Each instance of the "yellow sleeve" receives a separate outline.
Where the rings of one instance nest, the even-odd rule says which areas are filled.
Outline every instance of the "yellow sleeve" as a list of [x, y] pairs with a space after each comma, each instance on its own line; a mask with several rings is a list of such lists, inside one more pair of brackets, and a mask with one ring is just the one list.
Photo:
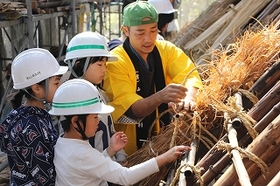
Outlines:
[[177, 47], [173, 44], [167, 41], [157, 41], [156, 45], [157, 45], [161, 58], [163, 65], [164, 72], [165, 76], [166, 84], [175, 83], [183, 83], [187, 78], [185, 86], [188, 87], [192, 86], [198, 88], [202, 88], [202, 83], [201, 79], [197, 70], [194, 70], [195, 66], [191, 59], [179, 48]]

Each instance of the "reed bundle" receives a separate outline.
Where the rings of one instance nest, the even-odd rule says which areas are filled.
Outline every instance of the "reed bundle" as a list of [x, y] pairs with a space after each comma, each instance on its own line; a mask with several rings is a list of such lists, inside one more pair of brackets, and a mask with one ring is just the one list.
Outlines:
[[[198, 93], [196, 103], [197, 101], [196, 111], [191, 114], [184, 112], [177, 113], [180, 117], [175, 118], [158, 136], [151, 138], [149, 142], [133, 154], [128, 157], [129, 166], [142, 162], [166, 151], [172, 146], [170, 141], [174, 141], [173, 145], [180, 144], [189, 145], [192, 139], [196, 137], [208, 147], [213, 146], [212, 140], [218, 141], [209, 131], [214, 125], [223, 123], [223, 117], [225, 112], [230, 113], [239, 112], [225, 103], [235, 92], [241, 92], [247, 96], [255, 104], [256, 98], [248, 91], [256, 80], [272, 65], [279, 60], [280, 42], [280, 31], [273, 25], [258, 31], [246, 31], [241, 38], [237, 38], [236, 42], [231, 44], [226, 48], [215, 50], [212, 55], [213, 59], [206, 64], [197, 67], [203, 80], [203, 88]], [[141, 181], [137, 185], [158, 185], [161, 180], [165, 178], [172, 165], [168, 165], [161, 168], [161, 171]], [[240, 120], [248, 120], [246, 115]], [[206, 133], [212, 139], [205, 138]], [[177, 131], [175, 135], [173, 131]]]

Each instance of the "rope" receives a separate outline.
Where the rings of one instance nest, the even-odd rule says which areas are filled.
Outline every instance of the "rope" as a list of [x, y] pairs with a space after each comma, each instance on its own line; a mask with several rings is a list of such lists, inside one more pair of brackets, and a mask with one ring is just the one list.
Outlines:
[[201, 173], [200, 175], [202, 169], [200, 167], [196, 168], [195, 166], [187, 164], [186, 162], [185, 164], [181, 164], [176, 171], [174, 178], [171, 183], [170, 186], [175, 186], [179, 178], [180, 173], [184, 173], [180, 170], [182, 170], [182, 168], [186, 168], [187, 167], [191, 168], [191, 169], [195, 175], [197, 179], [198, 179], [200, 184], [203, 185], [203, 181], [201, 175]]
[[232, 96], [227, 99], [227, 103], [225, 104], [222, 103], [217, 100], [213, 99], [213, 101], [216, 103], [212, 105], [214, 107], [218, 110], [219, 110], [225, 113], [224, 116], [225, 120], [224, 121], [224, 126], [228, 123], [229, 123], [232, 118], [238, 118], [240, 119], [247, 130], [250, 136], [254, 139], [256, 138], [258, 134], [253, 127], [256, 123], [257, 122], [253, 119], [247, 114], [245, 112], [241, 106], [237, 105], [235, 97]]
[[220, 150], [225, 150], [229, 153], [227, 154], [231, 154], [232, 149], [233, 150], [237, 150], [244, 156], [248, 158], [256, 164], [261, 170], [264, 175], [268, 170], [268, 167], [266, 163], [261, 159], [251, 152], [249, 151], [247, 151], [239, 147], [233, 146], [228, 143], [226, 143], [223, 141], [219, 141], [217, 144], [217, 149]]

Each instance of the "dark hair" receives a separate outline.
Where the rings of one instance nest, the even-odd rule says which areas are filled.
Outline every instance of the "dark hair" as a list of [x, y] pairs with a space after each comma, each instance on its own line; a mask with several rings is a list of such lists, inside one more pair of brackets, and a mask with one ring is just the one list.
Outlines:
[[[65, 117], [65, 120], [61, 121], [61, 124], [64, 131], [66, 132], [70, 131], [71, 120], [75, 115], [68, 115], [63, 117]], [[82, 122], [80, 123], [83, 123], [84, 127], [85, 125], [87, 116], [89, 115], [87, 114], [83, 114], [85, 115], [77, 115], [78, 116], [78, 120]]]
[[161, 32], [160, 31], [161, 36], [163, 34], [162, 31], [163, 27], [167, 24], [171, 22], [174, 18], [174, 13], [169, 13], [171, 14], [159, 14], [158, 28]]
[[[79, 58], [81, 59], [77, 59], [77, 60], [73, 67], [72, 68], [72, 69], [76, 74], [78, 77], [82, 77], [84, 73], [83, 71], [85, 63], [87, 58]], [[107, 58], [108, 61], [108, 57], [101, 56], [97, 56], [95, 57], [91, 57], [89, 61], [89, 65], [101, 60], [104, 58]], [[71, 72], [69, 79], [70, 81], [70, 79], [74, 79], [76, 78]], [[100, 85], [96, 85], [100, 88], [102, 87]]]
[[[83, 71], [85, 63], [87, 58], [78, 58], [76, 62], [72, 68], [72, 69], [76, 74], [79, 77], [83, 76], [84, 71], [83, 73]], [[104, 57], [97, 56], [99, 57], [91, 57], [89, 61], [89, 65], [94, 63], [102, 59]], [[70, 77], [68, 78], [71, 79], [77, 78], [71, 73]]]
[[123, 0], [122, 12], [123, 14], [124, 7], [129, 4], [136, 1], [137, 0]]
[[[21, 89], [17, 92], [11, 100], [11, 102], [13, 109], [15, 109], [19, 107], [22, 103], [22, 99], [24, 95], [27, 99], [32, 99], [33, 92], [31, 88], [32, 87], [27, 87], [29, 88], [25, 88], [25, 90]], [[46, 81], [44, 80], [38, 83], [37, 84], [43, 87], [45, 87], [45, 83]]]

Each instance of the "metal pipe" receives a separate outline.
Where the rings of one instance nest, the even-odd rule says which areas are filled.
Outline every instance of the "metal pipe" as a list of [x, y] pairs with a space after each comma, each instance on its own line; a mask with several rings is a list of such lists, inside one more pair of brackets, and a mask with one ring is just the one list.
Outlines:
[[26, 0], [27, 12], [27, 18], [28, 18], [27, 20], [28, 32], [29, 48], [34, 48], [33, 37], [33, 20], [32, 9], [32, 5], [31, 0]]
[[71, 22], [72, 30], [72, 35], [75, 36], [76, 34], [76, 19], [75, 4], [75, 0], [71, 0], [71, 4], [70, 8], [72, 23]]

